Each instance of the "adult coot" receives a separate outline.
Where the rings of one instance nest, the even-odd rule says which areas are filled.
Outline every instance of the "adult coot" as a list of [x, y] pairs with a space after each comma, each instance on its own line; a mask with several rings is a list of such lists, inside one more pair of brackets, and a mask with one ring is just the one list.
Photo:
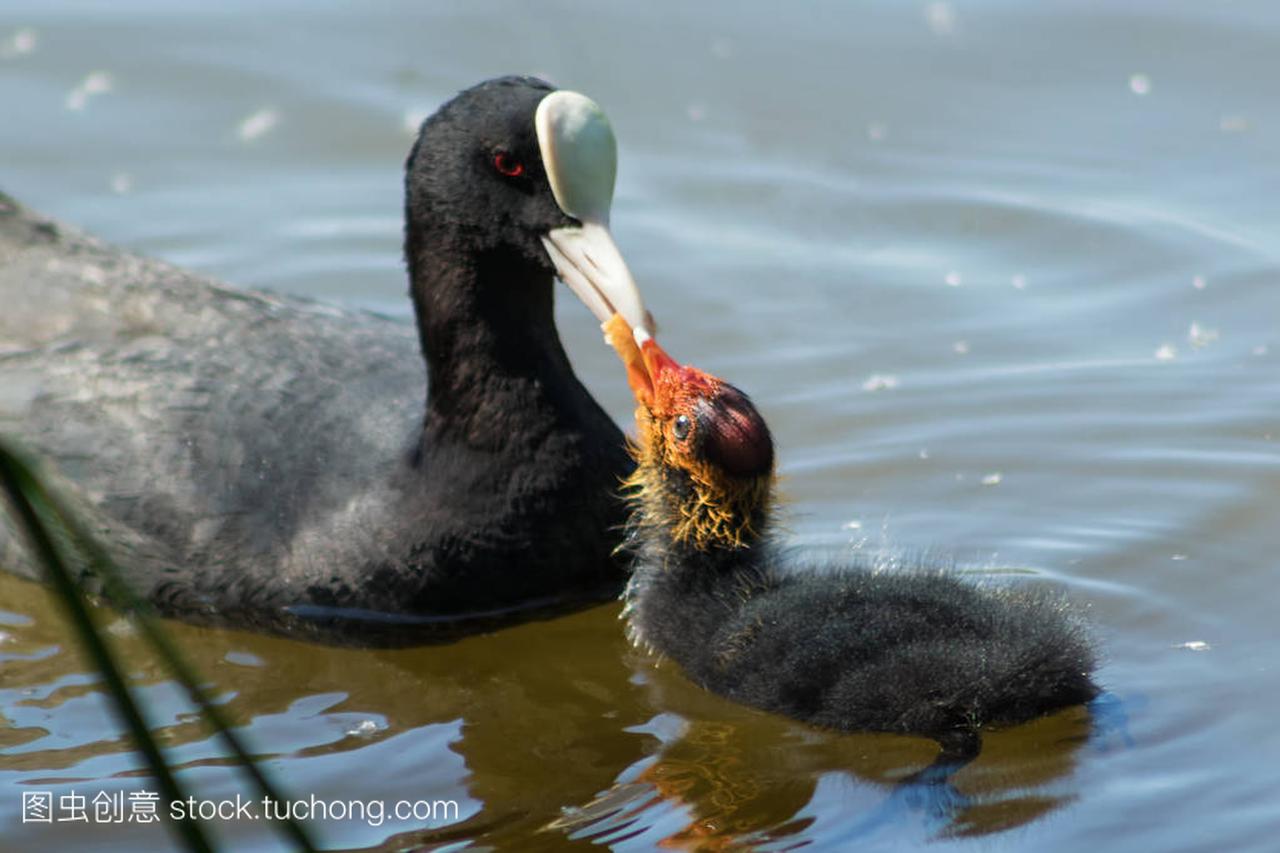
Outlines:
[[[525, 76], [490, 80], [461, 93], [425, 121], [406, 163], [405, 253], [418, 327], [294, 298], [244, 292], [106, 246], [0, 198], [0, 426], [48, 460], [48, 472], [106, 540], [137, 591], [173, 617], [360, 644], [400, 644], [435, 640], [616, 596], [625, 576], [614, 550], [624, 516], [616, 485], [632, 468], [620, 432], [575, 377], [553, 324], [553, 278], [557, 270], [600, 317], [621, 310], [635, 324], [647, 323], [633, 282], [606, 228], [616, 165], [615, 141], [604, 114], [589, 99]], [[0, 526], [0, 567], [34, 575], [16, 534]]]
[[618, 317], [607, 327], [610, 340], [623, 358], [637, 402], [637, 467], [629, 481], [633, 509], [629, 525], [635, 565], [624, 594], [626, 621], [632, 640], [676, 661], [699, 685], [737, 701], [831, 729], [880, 731], [924, 735], [938, 739], [951, 759], [964, 759], [975, 753], [980, 729], [989, 724], [1012, 724], [1091, 699], [1099, 692], [1090, 677], [1095, 657], [1081, 622], [1058, 596], [1036, 589], [974, 585], [940, 570], [876, 571], [855, 562], [813, 566], [788, 557], [772, 537], [774, 450], [768, 426], [745, 394], [717, 378], [673, 361], [645, 331], [634, 335]]

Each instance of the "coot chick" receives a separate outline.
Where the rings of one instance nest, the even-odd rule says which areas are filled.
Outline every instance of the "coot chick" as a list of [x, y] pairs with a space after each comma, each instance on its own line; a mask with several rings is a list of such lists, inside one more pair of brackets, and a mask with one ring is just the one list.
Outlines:
[[959, 761], [975, 755], [979, 731], [989, 724], [1013, 724], [1092, 699], [1099, 691], [1090, 677], [1095, 658], [1083, 625], [1060, 598], [1040, 590], [975, 585], [941, 570], [876, 571], [851, 559], [827, 566], [789, 558], [771, 533], [774, 505], [774, 447], [767, 425], [745, 393], [715, 377], [672, 360], [645, 331], [633, 335], [620, 317], [606, 325], [607, 337], [623, 358], [637, 403], [636, 469], [630, 478], [632, 576], [624, 592], [624, 616], [633, 642], [675, 660], [695, 682], [730, 699], [829, 729], [894, 732], [934, 737]]
[[[553, 323], [553, 279], [558, 270], [596, 313], [622, 310], [634, 324], [647, 323], [631, 278], [606, 228], [616, 165], [615, 139], [601, 110], [587, 98], [527, 77], [507, 77], [464, 90], [425, 121], [406, 163], [405, 252], [417, 326], [288, 297], [241, 291], [113, 248], [35, 215], [0, 194], [0, 429], [48, 459], [47, 472], [106, 541], [136, 590], [170, 616], [354, 644], [395, 645], [443, 639], [615, 597], [625, 579], [621, 560], [612, 555], [624, 515], [616, 483], [632, 469], [621, 432], [575, 377]], [[36, 576], [17, 535], [0, 521], [0, 567]]]

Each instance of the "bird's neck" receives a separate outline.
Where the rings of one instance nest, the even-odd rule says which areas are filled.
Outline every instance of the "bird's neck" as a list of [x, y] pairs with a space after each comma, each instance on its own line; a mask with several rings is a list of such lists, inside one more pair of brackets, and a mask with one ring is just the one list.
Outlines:
[[714, 574], [753, 562], [768, 540], [772, 515], [774, 479], [772, 475], [744, 480], [706, 481], [682, 469], [647, 463], [643, 458], [625, 485], [632, 507], [631, 528], [642, 555], [641, 562], [663, 571], [691, 571]]
[[408, 259], [412, 293], [422, 349], [428, 372], [426, 431], [457, 432], [472, 441], [492, 432], [494, 440], [510, 440], [503, 422], [512, 416], [511, 407], [555, 408], [557, 395], [585, 394], [572, 371], [554, 325], [553, 278], [547, 270], [537, 268], [515, 252], [498, 247], [482, 253], [459, 251], [446, 240], [433, 240], [412, 246]]
[[[683, 664], [709, 644], [715, 632], [760, 589], [768, 587], [770, 552], [769, 524], [772, 477], [762, 478], [758, 500], [749, 508], [735, 510], [745, 515], [721, 515], [719, 522], [709, 527], [722, 533], [700, 538], [692, 534], [688, 521], [709, 509], [697, 504], [692, 485], [682, 480], [680, 471], [646, 468], [641, 464], [647, 482], [632, 491], [628, 544], [633, 554], [632, 571], [623, 595], [628, 638], [636, 645], [669, 656]], [[664, 483], [659, 477], [664, 473], [670, 478]]]

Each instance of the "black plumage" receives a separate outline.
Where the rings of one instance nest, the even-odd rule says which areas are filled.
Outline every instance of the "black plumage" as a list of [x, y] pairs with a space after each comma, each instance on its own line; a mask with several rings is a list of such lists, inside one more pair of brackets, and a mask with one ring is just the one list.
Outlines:
[[[350, 643], [397, 644], [444, 639], [509, 621], [584, 605], [618, 594], [624, 575], [614, 549], [623, 515], [616, 484], [631, 468], [620, 431], [575, 377], [553, 325], [553, 266], [540, 240], [548, 230], [573, 225], [549, 188], [534, 128], [534, 111], [552, 87], [533, 78], [501, 78], [464, 91], [425, 122], [406, 164], [405, 251], [418, 327], [298, 299], [241, 291], [110, 247], [0, 198], [0, 339], [0, 427], [47, 459], [47, 472], [101, 533], [137, 588], [168, 615]], [[16, 535], [0, 526], [0, 567], [33, 575]]]
[[772, 534], [774, 454], [768, 427], [746, 395], [712, 376], [674, 363], [650, 340], [642, 356], [615, 327], [610, 336], [629, 366], [638, 401], [638, 466], [630, 481], [633, 505], [628, 546], [635, 564], [623, 598], [632, 641], [676, 661], [695, 682], [730, 699], [830, 729], [895, 732], [935, 737], [957, 758], [970, 756], [978, 732], [985, 726], [1017, 723], [1091, 699], [1099, 692], [1091, 677], [1096, 658], [1084, 622], [1059, 594], [1039, 586], [975, 583], [951, 571], [927, 567], [877, 570], [852, 558], [824, 563], [794, 557]]
[[1060, 597], [1048, 591], [1001, 586], [980, 586], [946, 571], [923, 568], [876, 571], [852, 561], [835, 566], [790, 559], [776, 546], [761, 544], [748, 557], [714, 569], [703, 556], [679, 556], [646, 540], [627, 591], [630, 626], [635, 639], [678, 662], [698, 684], [740, 702], [828, 728], [949, 736], [953, 731], [1022, 722], [1060, 708], [1089, 701], [1098, 692], [1089, 676], [1094, 658], [1085, 630]]

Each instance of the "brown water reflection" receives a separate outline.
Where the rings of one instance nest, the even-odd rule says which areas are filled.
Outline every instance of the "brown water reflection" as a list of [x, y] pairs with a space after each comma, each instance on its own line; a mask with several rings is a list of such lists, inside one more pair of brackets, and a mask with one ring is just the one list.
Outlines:
[[[931, 741], [904, 737], [826, 733], [728, 703], [695, 687], [674, 669], [626, 647], [612, 605], [569, 617], [477, 637], [447, 646], [375, 652], [303, 645], [295, 641], [168, 623], [176, 639], [225, 697], [225, 709], [294, 796], [350, 796], [356, 779], [362, 796], [388, 796], [413, 785], [382, 770], [378, 760], [400, 735], [443, 726], [465, 772], [451, 776], [426, 766], [411, 771], [433, 781], [429, 788], [472, 803], [470, 816], [452, 825], [395, 833], [385, 844], [426, 845], [464, 837], [518, 850], [532, 837], [556, 844], [618, 843], [638, 832], [670, 849], [715, 849], [785, 839], [814, 823], [808, 808], [822, 779], [847, 779], [855, 812], [880, 801], [851, 832], [871, 831], [888, 814], [928, 826], [931, 833], [978, 835], [1018, 826], [1069, 802], [1072, 795], [1052, 788], [1072, 773], [1076, 753], [1089, 734], [1090, 719], [1083, 708], [988, 737], [980, 759], [938, 784], [903, 785], [903, 780], [930, 764], [937, 750]], [[130, 778], [141, 772], [126, 740], [104, 735], [101, 703], [79, 655], [67, 649], [56, 605], [42, 587], [0, 575], [0, 598], [32, 619], [29, 624], [9, 626], [4, 651], [4, 686], [22, 685], [23, 698], [5, 698], [4, 705], [25, 719], [4, 731], [4, 747], [26, 746], [5, 756], [3, 769], [24, 774], [27, 785], [87, 784], [99, 778], [83, 770], [109, 757], [105, 779]], [[133, 665], [134, 685], [150, 698], [158, 738], [187, 770], [226, 766], [207, 730], [171, 690], [163, 672], [120, 618], [104, 609], [99, 612]], [[290, 766], [342, 755], [334, 787], [289, 788]]]
[[[577, 818], [558, 821], [576, 835], [616, 842], [643, 811], [658, 804], [680, 808], [682, 826], [664, 838], [663, 846], [678, 849], [720, 848], [778, 840], [802, 831], [817, 820], [811, 808], [819, 784], [835, 783], [836, 797], [824, 803], [850, 824], [843, 830], [849, 841], [873, 832], [888, 820], [920, 823], [938, 835], [980, 835], [1021, 825], [1071, 801], [1072, 794], [1050, 790], [1052, 785], [1070, 777], [1076, 754], [1091, 733], [1092, 721], [1085, 708], [1075, 708], [1028, 725], [987, 735], [980, 758], [956, 772], [919, 780], [920, 771], [929, 768], [938, 750], [932, 741], [891, 735], [830, 733], [731, 705], [697, 688], [667, 664], [655, 668], [645, 660], [650, 707], [678, 722], [635, 778], [600, 797]], [[624, 802], [618, 802], [619, 789], [628, 791]]]

